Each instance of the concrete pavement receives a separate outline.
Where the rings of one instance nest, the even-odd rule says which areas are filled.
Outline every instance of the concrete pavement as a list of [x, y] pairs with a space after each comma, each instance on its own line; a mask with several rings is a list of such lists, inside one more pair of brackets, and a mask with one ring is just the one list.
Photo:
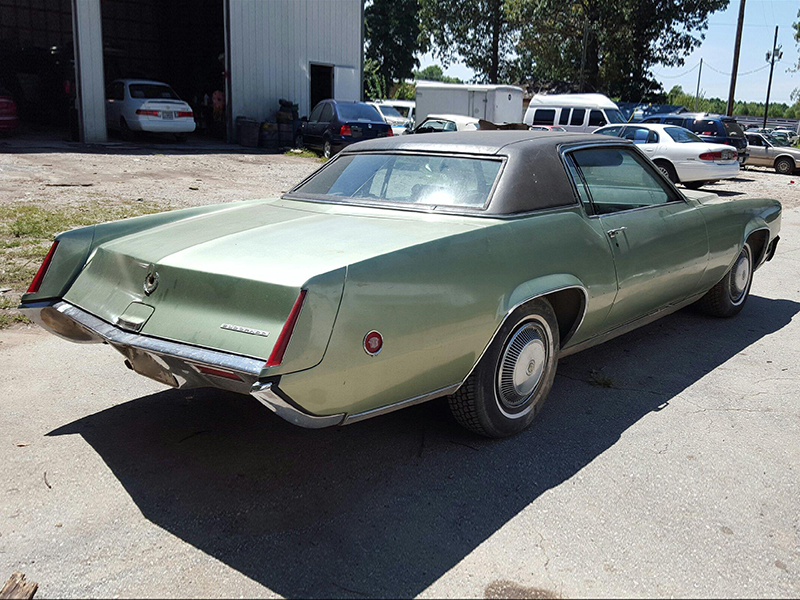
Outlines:
[[458, 428], [439, 401], [338, 430], [306, 431], [285, 424], [252, 399], [207, 390], [173, 391], [125, 370], [121, 356], [104, 346], [71, 344], [32, 328], [0, 332], [0, 465], [0, 579], [18, 569], [40, 584], [40, 596], [344, 596], [500, 597], [505, 596], [799, 596], [800, 585], [800, 211], [784, 212], [782, 239], [775, 259], [758, 272], [745, 310], [733, 320], [713, 320], [687, 310], [561, 362], [554, 389], [536, 424], [521, 436], [501, 441], [481, 440]]

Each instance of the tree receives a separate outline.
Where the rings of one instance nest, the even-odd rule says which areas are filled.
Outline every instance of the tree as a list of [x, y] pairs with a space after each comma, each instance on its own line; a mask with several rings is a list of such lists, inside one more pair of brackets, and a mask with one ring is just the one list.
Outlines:
[[660, 90], [660, 85], [653, 78], [651, 70], [655, 65], [682, 66], [686, 55], [702, 42], [710, 14], [727, 6], [728, 0], [510, 0], [510, 17], [519, 24], [520, 36], [518, 51], [520, 66], [526, 76], [538, 81], [573, 82], [584, 91], [597, 91], [635, 101], [645, 98]]
[[[799, 20], [792, 25], [794, 32], [793, 36], [795, 41], [800, 49], [800, 10], [798, 10], [797, 16]], [[796, 100], [800, 102], [800, 86], [792, 91], [791, 96], [792, 100]], [[786, 71], [790, 72], [796, 72], [800, 71], [800, 58], [798, 58], [798, 62], [792, 67], [791, 67]]]
[[[415, 67], [420, 66], [415, 54], [428, 51], [425, 37], [421, 35], [419, 17], [419, 0], [373, 0], [365, 9], [365, 52], [367, 61], [372, 61], [373, 72], [371, 76], [381, 79], [375, 86], [385, 92], [395, 80], [410, 78]], [[365, 83], [369, 85], [366, 75], [366, 62], [365, 65]]]
[[464, 83], [458, 78], [452, 77], [444, 75], [442, 67], [438, 65], [431, 65], [423, 69], [414, 72], [414, 80], [437, 81], [445, 83]]
[[468, 67], [475, 71], [479, 80], [496, 83], [501, 79], [506, 79], [513, 62], [510, 58], [516, 43], [516, 29], [509, 20], [506, 4], [508, 0], [419, 0], [422, 33], [432, 45], [434, 53], [446, 67], [455, 59], [459, 59]]

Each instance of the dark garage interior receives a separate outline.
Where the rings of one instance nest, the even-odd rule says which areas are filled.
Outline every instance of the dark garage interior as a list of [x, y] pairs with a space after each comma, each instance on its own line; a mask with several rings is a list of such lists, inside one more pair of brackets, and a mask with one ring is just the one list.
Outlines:
[[[200, 134], [224, 135], [224, 112], [215, 114], [211, 105], [215, 90], [224, 98], [225, 85], [224, 62], [225, 45], [223, 0], [101, 0], [105, 84], [119, 78], [144, 78], [166, 82], [186, 101], [192, 105]], [[0, 88], [16, 102], [21, 125], [19, 132], [47, 133], [60, 138], [75, 137], [75, 84], [72, 11], [71, 0], [0, 0]]]

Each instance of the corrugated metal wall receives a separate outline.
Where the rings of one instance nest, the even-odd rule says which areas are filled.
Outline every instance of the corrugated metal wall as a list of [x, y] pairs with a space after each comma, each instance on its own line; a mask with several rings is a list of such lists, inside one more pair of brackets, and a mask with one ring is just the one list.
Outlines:
[[[279, 97], [299, 103], [300, 116], [310, 113], [309, 99], [310, 91], [309, 63], [334, 65], [343, 76], [334, 79], [334, 93], [337, 98], [354, 100], [360, 98], [362, 48], [362, 0], [229, 0], [229, 21], [231, 117], [245, 116], [265, 121], [277, 110]], [[346, 69], [355, 69], [354, 74]]]

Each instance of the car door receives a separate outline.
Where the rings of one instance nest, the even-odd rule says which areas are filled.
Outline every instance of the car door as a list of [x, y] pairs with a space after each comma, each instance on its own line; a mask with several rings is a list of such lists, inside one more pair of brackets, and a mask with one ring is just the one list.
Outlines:
[[330, 102], [325, 102], [317, 126], [318, 128], [316, 134], [318, 137], [320, 147], [324, 142], [325, 135], [331, 126], [332, 121], [334, 121], [336, 117], [334, 111], [334, 105]]
[[633, 147], [605, 146], [575, 150], [569, 154], [580, 176], [579, 185], [584, 185], [591, 204], [592, 219], [598, 219], [607, 236], [615, 261], [618, 291], [605, 323], [608, 329], [626, 324], [661, 308], [688, 298], [697, 292], [708, 261], [708, 238], [704, 219], [694, 205], [688, 201], [643, 157]]
[[118, 129], [121, 112], [124, 102], [124, 82], [114, 82], [108, 87], [106, 105], [106, 121], [109, 128]]
[[759, 135], [746, 135], [748, 143], [748, 149], [749, 153], [748, 164], [758, 166], [771, 166], [768, 160], [767, 150], [768, 150], [766, 141]]
[[649, 156], [652, 157], [655, 153], [659, 139], [656, 133], [648, 128], [640, 126], [626, 126], [620, 137], [630, 140]]
[[316, 147], [321, 145], [321, 137], [317, 132], [319, 128], [319, 119], [322, 112], [323, 108], [326, 103], [321, 102], [313, 109], [306, 124], [303, 129], [303, 141], [306, 146]]

